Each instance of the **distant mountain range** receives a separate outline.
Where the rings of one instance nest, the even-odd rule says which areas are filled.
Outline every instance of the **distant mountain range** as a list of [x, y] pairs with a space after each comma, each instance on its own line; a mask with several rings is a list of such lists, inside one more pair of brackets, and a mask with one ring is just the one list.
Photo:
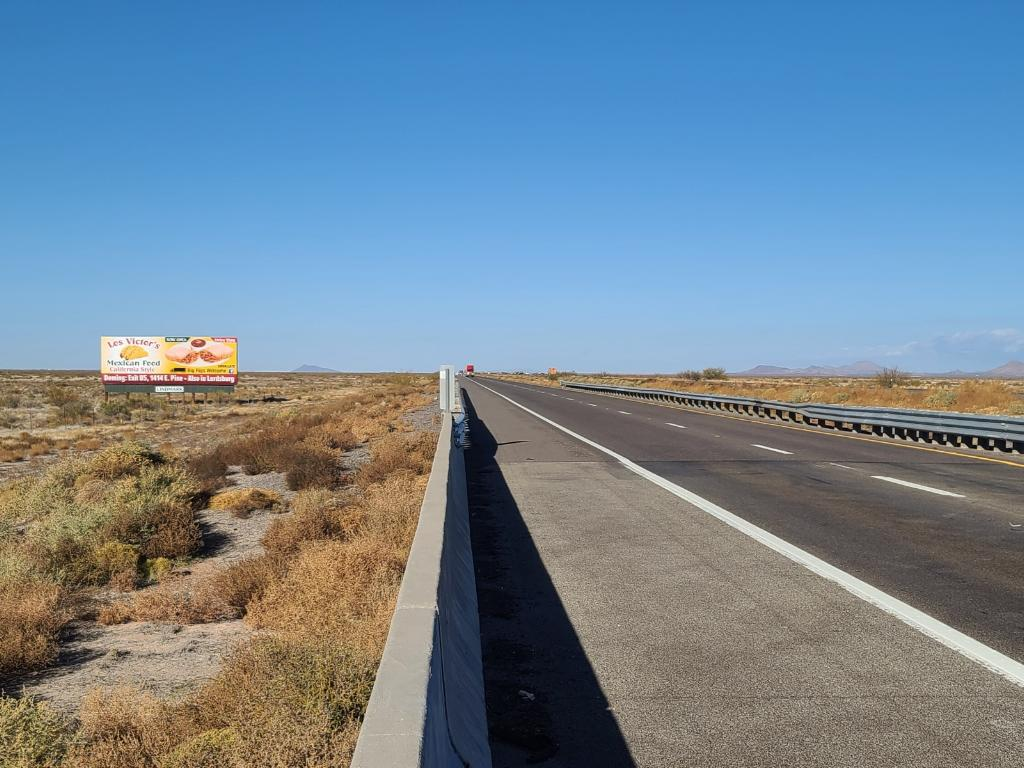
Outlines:
[[[882, 366], [870, 361], [859, 361], [848, 365], [834, 366], [825, 366], [815, 365], [803, 368], [791, 368], [769, 365], [759, 365], [748, 370], [730, 374], [734, 376], [763, 377], [777, 376], [796, 377], [844, 377], [873, 376], [883, 370]], [[986, 371], [976, 372], [952, 371], [941, 373], [926, 373], [918, 375], [944, 377], [1009, 378], [1024, 378], [1024, 361], [1011, 361], [1003, 365]]]
[[333, 369], [311, 364], [303, 364], [292, 371], [292, 372], [315, 373], [334, 373], [339, 372]]

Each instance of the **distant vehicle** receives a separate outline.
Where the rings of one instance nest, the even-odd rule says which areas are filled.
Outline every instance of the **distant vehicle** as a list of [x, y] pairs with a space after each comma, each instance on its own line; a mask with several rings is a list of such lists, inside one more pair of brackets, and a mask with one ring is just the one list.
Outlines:
[[475, 369], [473, 364], [466, 364], [465, 369], [465, 374], [468, 376], [473, 376]]

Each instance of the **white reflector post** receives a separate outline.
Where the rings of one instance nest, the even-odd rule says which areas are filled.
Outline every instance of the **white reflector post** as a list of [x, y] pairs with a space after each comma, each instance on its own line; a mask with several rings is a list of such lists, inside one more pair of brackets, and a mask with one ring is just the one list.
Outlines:
[[440, 367], [439, 376], [439, 402], [441, 411], [450, 412], [453, 410], [455, 401], [455, 389], [456, 385], [453, 366], [449, 365], [444, 365]]

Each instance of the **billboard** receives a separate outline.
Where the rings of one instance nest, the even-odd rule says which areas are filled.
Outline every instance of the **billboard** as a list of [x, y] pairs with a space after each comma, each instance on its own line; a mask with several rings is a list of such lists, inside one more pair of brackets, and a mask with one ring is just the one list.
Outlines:
[[232, 387], [237, 385], [237, 337], [187, 336], [103, 336], [100, 341], [101, 381], [108, 387], [144, 387], [153, 391], [193, 391], [197, 388]]

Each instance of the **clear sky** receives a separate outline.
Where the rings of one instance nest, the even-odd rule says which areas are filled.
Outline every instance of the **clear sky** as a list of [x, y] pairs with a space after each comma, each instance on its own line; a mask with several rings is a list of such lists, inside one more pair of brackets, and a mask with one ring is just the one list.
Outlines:
[[444, 362], [490, 368], [671, 371], [704, 366], [800, 365], [869, 359], [919, 370], [988, 368], [1024, 354], [1024, 2], [414, 2], [8, 2], [0, 16], [0, 367], [96, 367], [99, 334], [238, 335], [243, 369], [288, 369], [307, 362], [347, 370], [426, 370]]

